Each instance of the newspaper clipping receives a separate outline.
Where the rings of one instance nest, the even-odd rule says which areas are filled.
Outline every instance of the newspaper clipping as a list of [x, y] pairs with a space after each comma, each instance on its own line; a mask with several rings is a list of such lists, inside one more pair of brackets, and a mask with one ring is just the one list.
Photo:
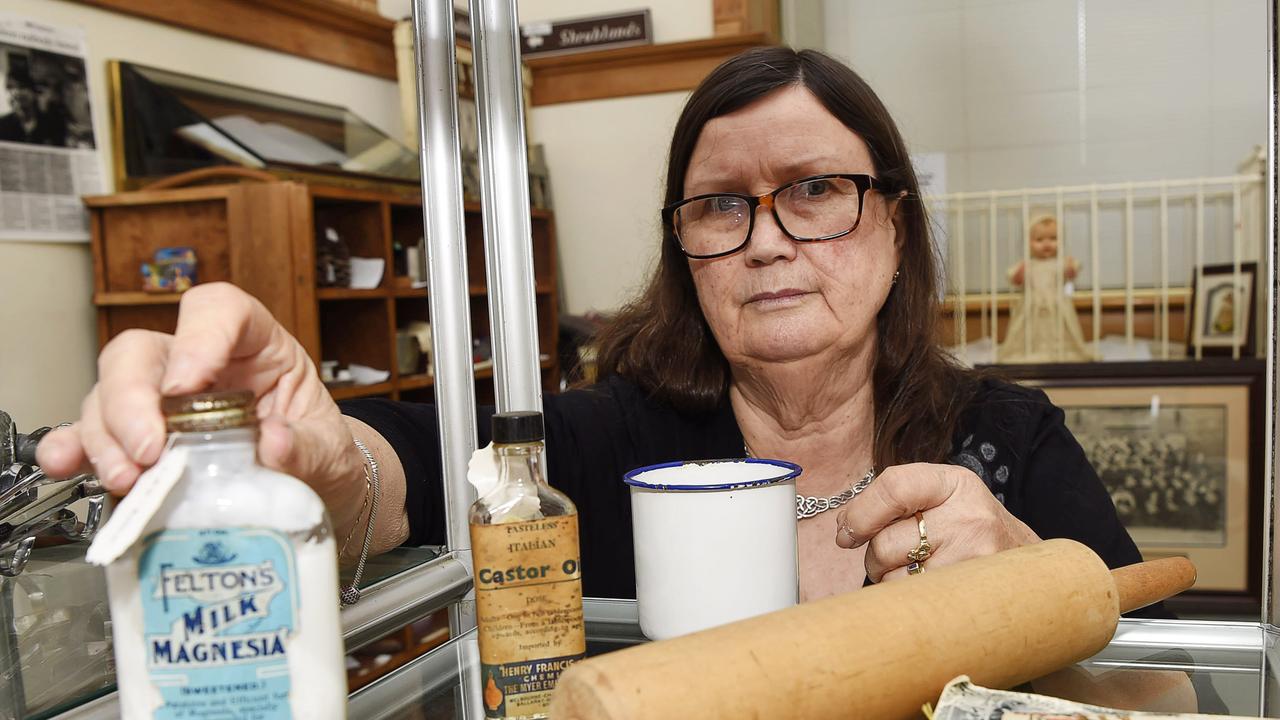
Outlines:
[[102, 193], [106, 185], [97, 147], [102, 138], [94, 131], [90, 107], [85, 43], [81, 30], [54, 27], [0, 12], [0, 75], [5, 79], [0, 98], [0, 241], [82, 241], [88, 239], [87, 215], [79, 199], [82, 195]]

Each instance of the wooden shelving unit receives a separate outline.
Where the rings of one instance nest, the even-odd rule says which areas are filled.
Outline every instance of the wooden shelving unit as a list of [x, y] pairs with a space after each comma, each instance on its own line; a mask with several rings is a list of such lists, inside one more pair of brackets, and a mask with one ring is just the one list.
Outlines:
[[[315, 362], [333, 359], [344, 365], [356, 363], [391, 373], [386, 383], [332, 388], [334, 398], [383, 397], [431, 401], [434, 385], [424, 360], [404, 374], [396, 364], [396, 331], [412, 321], [430, 321], [429, 288], [411, 288], [407, 277], [395, 277], [394, 245], [415, 245], [423, 233], [421, 201], [415, 186], [403, 185], [377, 191], [229, 174], [223, 183], [183, 187], [182, 177], [166, 178], [164, 188], [85, 198], [91, 217], [99, 346], [124, 330], [134, 327], [173, 332], [181, 295], [141, 293], [140, 267], [160, 247], [185, 246], [196, 250], [198, 282], [229, 281], [254, 294], [299, 341]], [[559, 384], [557, 290], [554, 218], [550, 211], [531, 210], [537, 311], [541, 352], [552, 359], [542, 362], [544, 387], [552, 392]], [[387, 269], [379, 287], [368, 289], [316, 287], [315, 239], [329, 228], [335, 229], [355, 257], [383, 258]], [[468, 284], [473, 337], [487, 337], [489, 329], [481, 211], [477, 203], [467, 203], [464, 209], [468, 257]], [[492, 402], [492, 370], [477, 371], [476, 393], [478, 402]], [[206, 170], [191, 181], [209, 182], [211, 174]]]

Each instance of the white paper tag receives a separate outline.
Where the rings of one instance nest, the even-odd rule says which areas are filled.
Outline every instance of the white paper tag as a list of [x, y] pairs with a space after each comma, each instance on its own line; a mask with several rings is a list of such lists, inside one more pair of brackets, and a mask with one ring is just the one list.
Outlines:
[[478, 497], [485, 497], [497, 486], [499, 479], [498, 465], [492, 443], [481, 448], [477, 449], [472, 455], [468, 464], [467, 478], [476, 490]]
[[154, 465], [140, 476], [128, 494], [116, 505], [107, 522], [97, 533], [86, 553], [86, 560], [93, 565], [105, 566], [116, 560], [136, 542], [148, 523], [159, 509], [173, 487], [185, 470], [189, 449], [182, 447], [176, 449], [168, 448]]
[[532, 519], [540, 516], [540, 502], [535, 492], [531, 494], [527, 488], [507, 487], [499, 494], [500, 472], [496, 451], [491, 443], [474, 452], [468, 463], [468, 481], [476, 488], [478, 498], [485, 498], [491, 508], [503, 508], [502, 517], [505, 522]]

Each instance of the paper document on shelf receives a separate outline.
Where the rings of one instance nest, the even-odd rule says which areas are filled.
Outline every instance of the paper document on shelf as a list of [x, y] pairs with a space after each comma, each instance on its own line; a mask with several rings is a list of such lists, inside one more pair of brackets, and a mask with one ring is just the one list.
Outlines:
[[330, 164], [341, 165], [348, 160], [347, 156], [332, 147], [309, 135], [277, 123], [262, 123], [243, 115], [233, 115], [219, 118], [212, 121], [218, 128], [229, 134], [261, 156], [270, 160], [303, 164], [318, 165]]
[[406, 154], [406, 150], [401, 145], [389, 140], [382, 140], [369, 148], [346, 160], [342, 165], [344, 170], [360, 172], [375, 172], [392, 163], [397, 161]]
[[377, 288], [381, 282], [385, 267], [385, 260], [381, 258], [373, 258], [351, 257], [350, 262], [350, 287], [354, 289], [370, 289]]
[[952, 680], [944, 689], [932, 716], [933, 720], [1224, 720], [1226, 716], [1190, 714], [1151, 713], [1111, 709], [1034, 694], [994, 690], [974, 685], [967, 676], [962, 675]]
[[375, 369], [370, 367], [353, 363], [348, 366], [352, 381], [358, 385], [368, 385], [375, 384], [387, 381], [390, 376], [390, 372]]
[[181, 127], [175, 132], [178, 136], [222, 158], [246, 167], [261, 168], [265, 166], [264, 162], [223, 134], [210, 124], [202, 122]]

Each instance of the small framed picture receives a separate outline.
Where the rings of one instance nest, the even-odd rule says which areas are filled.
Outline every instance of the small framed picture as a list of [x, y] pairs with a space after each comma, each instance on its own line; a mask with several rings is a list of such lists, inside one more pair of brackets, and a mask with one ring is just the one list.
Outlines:
[[1174, 611], [1250, 613], [1260, 609], [1261, 591], [1263, 366], [1257, 359], [1214, 359], [1197, 362], [1157, 363], [1120, 363], [1118, 376], [1106, 377], [1054, 373], [1054, 377], [1024, 378], [1023, 383], [1039, 386], [1065, 414], [1065, 420], [1110, 495], [1120, 518], [1146, 561], [1171, 556], [1187, 556], [1199, 569], [1194, 589], [1167, 603]]
[[1232, 355], [1236, 347], [1242, 357], [1254, 355], [1256, 337], [1254, 313], [1257, 271], [1257, 262], [1243, 262], [1238, 267], [1233, 264], [1207, 265], [1192, 276], [1191, 328], [1188, 334], [1188, 357], [1196, 357], [1198, 348], [1200, 355]]

